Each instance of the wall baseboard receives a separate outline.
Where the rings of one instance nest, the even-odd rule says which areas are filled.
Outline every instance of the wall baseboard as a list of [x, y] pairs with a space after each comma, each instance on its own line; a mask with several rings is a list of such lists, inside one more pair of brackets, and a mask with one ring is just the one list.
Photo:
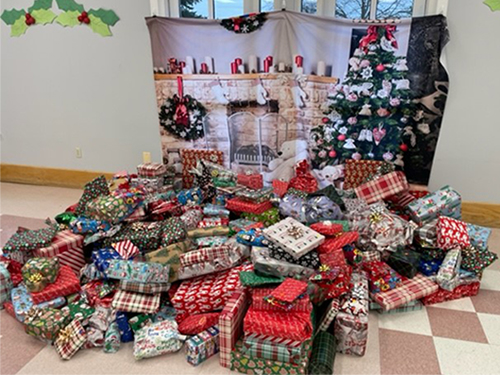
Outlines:
[[[7, 164], [0, 164], [0, 181], [5, 182], [51, 186], [74, 188], [81, 188], [89, 181], [100, 175], [104, 175], [108, 179], [112, 177], [112, 173], [93, 171], [84, 171], [30, 166]], [[488, 227], [500, 228], [500, 204], [494, 204], [475, 202], [463, 202], [462, 207], [463, 219], [464, 221]]]

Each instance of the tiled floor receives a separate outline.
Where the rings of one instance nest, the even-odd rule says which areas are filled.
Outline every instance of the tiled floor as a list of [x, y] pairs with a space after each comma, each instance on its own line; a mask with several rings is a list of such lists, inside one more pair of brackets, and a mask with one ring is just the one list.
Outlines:
[[[381, 315], [375, 312], [370, 314], [368, 347], [364, 357], [337, 355], [334, 374], [500, 374], [500, 261], [496, 263], [485, 272], [480, 293], [476, 296], [433, 306], [420, 311], [395, 314]], [[140, 361], [133, 360], [131, 344], [124, 344], [117, 354], [106, 354], [97, 349], [81, 351], [72, 360], [65, 362], [60, 359], [52, 348], [26, 335], [19, 323], [2, 311], [0, 315], [0, 374], [212, 374], [230, 374], [228, 370], [219, 367], [217, 356], [197, 367], [193, 367], [186, 363], [183, 352]], [[80, 190], [9, 184], [2, 183], [1, 188], [1, 205], [2, 209], [1, 238], [2, 245], [19, 225], [32, 228], [40, 227], [46, 217], [52, 217], [77, 201], [81, 194]], [[497, 252], [500, 248], [500, 230], [496, 229], [490, 239], [490, 249]]]

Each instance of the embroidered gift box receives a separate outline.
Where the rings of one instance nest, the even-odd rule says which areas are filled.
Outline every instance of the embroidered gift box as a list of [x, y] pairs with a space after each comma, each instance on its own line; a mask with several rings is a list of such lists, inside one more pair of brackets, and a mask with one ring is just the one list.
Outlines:
[[252, 247], [251, 258], [255, 271], [261, 274], [277, 277], [309, 277], [315, 273], [314, 269], [304, 267], [300, 265], [288, 263], [288, 262], [277, 260], [273, 258], [269, 255], [269, 249], [262, 247]]
[[117, 259], [113, 259], [109, 261], [109, 266], [106, 271], [106, 275], [110, 278], [115, 279], [133, 281], [141, 283], [168, 283], [169, 279], [169, 266], [156, 263], [138, 262]]
[[34, 306], [28, 313], [25, 318], [24, 325], [25, 323], [25, 332], [30, 335], [44, 339], [53, 340], [56, 338], [59, 331], [70, 323], [71, 317], [68, 310], [62, 310], [50, 308], [40, 309]]
[[115, 294], [112, 301], [112, 307], [119, 311], [150, 314], [155, 313], [159, 310], [160, 306], [160, 294], [150, 295], [119, 290]]
[[403, 172], [392, 172], [359, 186], [354, 189], [358, 198], [363, 199], [369, 204], [388, 198], [402, 192], [409, 191], [409, 185]]
[[440, 216], [447, 216], [459, 220], [461, 219], [461, 196], [451, 187], [448, 185], [424, 197], [410, 203], [407, 207], [407, 209], [413, 221], [420, 223], [434, 219]]
[[66, 266], [61, 266], [59, 273], [55, 282], [47, 286], [43, 291], [36, 293], [30, 293], [34, 304], [39, 304], [43, 302], [49, 301], [62, 296], [67, 296], [80, 291], [80, 284], [79, 280], [77, 276], [70, 267]]
[[213, 326], [202, 332], [190, 338], [186, 342], [186, 356], [187, 362], [194, 366], [198, 365], [214, 355], [219, 352], [219, 331], [218, 326]]

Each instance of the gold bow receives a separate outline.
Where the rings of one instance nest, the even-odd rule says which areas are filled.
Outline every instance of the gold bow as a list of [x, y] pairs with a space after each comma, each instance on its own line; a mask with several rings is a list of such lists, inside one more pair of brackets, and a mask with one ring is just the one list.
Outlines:
[[320, 266], [319, 269], [320, 272], [326, 272], [330, 271], [330, 267], [328, 265], [324, 265], [324, 264]]
[[29, 276], [28, 281], [33, 284], [37, 284], [41, 282], [43, 280], [43, 276], [42, 274], [38, 272], [39, 273], [35, 273]]
[[379, 212], [375, 211], [370, 214], [370, 219], [371, 223], [377, 223], [383, 220], [383, 215]]
[[288, 235], [292, 237], [297, 240], [298, 239], [302, 237], [304, 233], [303, 232], [302, 228], [298, 227], [299, 226], [292, 225], [287, 231]]
[[133, 224], [132, 222], [131, 229], [134, 231], [141, 231], [143, 228], [142, 224], [139, 222], [134, 222]]
[[57, 340], [62, 342], [63, 344], [68, 342], [71, 339], [72, 335], [72, 331], [70, 327], [68, 326], [59, 331], [58, 338]]
[[25, 322], [29, 323], [33, 321], [41, 315], [41, 311], [36, 307], [33, 307], [29, 309], [25, 316]]

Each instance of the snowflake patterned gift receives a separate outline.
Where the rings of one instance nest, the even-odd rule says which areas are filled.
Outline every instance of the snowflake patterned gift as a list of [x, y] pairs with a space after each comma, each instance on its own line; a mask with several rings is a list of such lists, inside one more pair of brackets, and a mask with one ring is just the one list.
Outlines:
[[135, 333], [133, 354], [136, 360], [153, 357], [168, 353], [175, 352], [181, 349], [182, 345], [182, 342], [179, 336], [177, 323], [173, 320], [166, 320], [143, 327]]
[[314, 269], [305, 267], [298, 264], [293, 264], [288, 262], [275, 259], [270, 256], [268, 248], [260, 247], [253, 247], [251, 254], [252, 262], [256, 271], [260, 274], [277, 277], [309, 277], [315, 273]]
[[407, 208], [413, 221], [420, 223], [434, 219], [440, 216], [446, 216], [461, 220], [461, 197], [451, 186], [445, 186], [437, 191], [410, 203]]
[[169, 265], [166, 266], [155, 263], [139, 262], [135, 262], [124, 260], [114, 259], [109, 262], [109, 267], [106, 271], [106, 275], [110, 278], [115, 279], [133, 281], [143, 283], [168, 283], [169, 277]]
[[437, 246], [443, 250], [447, 250], [457, 248], [465, 248], [470, 246], [470, 241], [466, 223], [452, 218], [442, 216], [438, 218], [437, 227]]

